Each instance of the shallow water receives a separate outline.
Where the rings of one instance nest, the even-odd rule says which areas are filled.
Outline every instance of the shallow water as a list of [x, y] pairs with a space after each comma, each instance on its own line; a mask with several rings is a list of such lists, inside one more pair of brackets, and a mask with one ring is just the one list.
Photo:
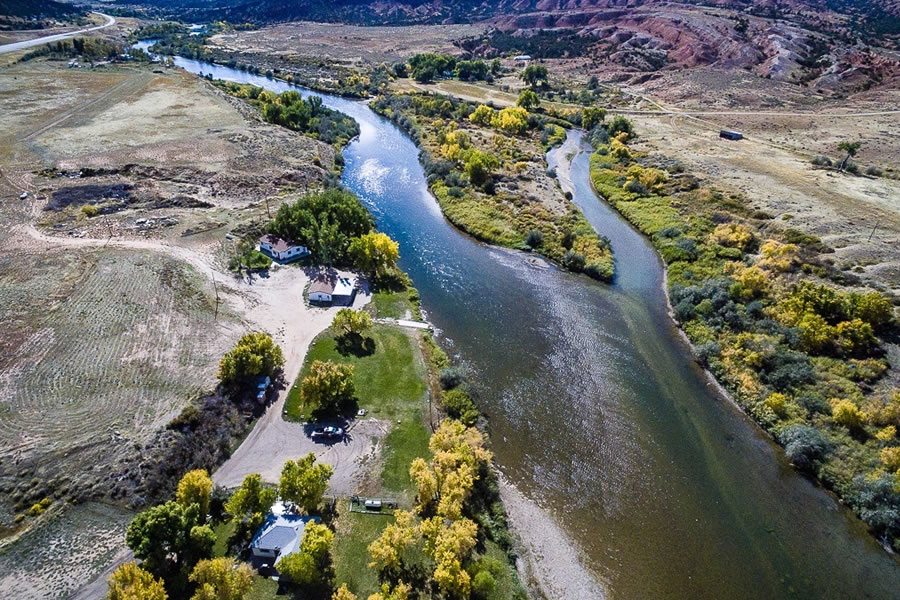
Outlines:
[[[648, 242], [591, 193], [588, 177], [588, 153], [576, 131], [550, 159], [554, 164], [575, 151], [570, 181], [561, 178], [594, 227], [614, 244], [618, 276], [611, 287], [549, 267], [532, 266], [524, 254], [485, 246], [458, 232], [445, 221], [427, 188], [413, 142], [360, 102], [319, 94], [328, 106], [353, 116], [361, 125], [361, 136], [346, 148], [343, 183], [361, 196], [375, 216], [379, 228], [400, 242], [401, 263], [419, 289], [424, 310], [476, 381], [479, 405], [489, 416], [498, 466], [519, 489], [551, 513], [579, 546], [589, 567], [608, 584], [610, 596], [626, 598], [896, 598], [900, 589], [900, 570], [849, 512], [787, 465], [779, 449], [729, 401], [720, 396], [693, 361], [667, 315], [660, 262]], [[277, 92], [299, 87], [226, 68], [178, 58], [177, 64], [191, 71], [258, 85]]]

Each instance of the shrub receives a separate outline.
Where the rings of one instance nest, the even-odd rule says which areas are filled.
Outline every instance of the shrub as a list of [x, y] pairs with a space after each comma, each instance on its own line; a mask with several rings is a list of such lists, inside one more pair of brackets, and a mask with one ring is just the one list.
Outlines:
[[852, 430], [861, 428], [866, 419], [866, 415], [850, 400], [834, 400], [832, 403], [832, 415], [833, 421], [837, 424], [842, 425]]
[[573, 250], [568, 250], [563, 257], [563, 265], [571, 271], [580, 272], [584, 269], [585, 261], [584, 255], [578, 253]]
[[879, 168], [875, 166], [870, 166], [866, 168], [865, 172], [867, 175], [879, 177], [883, 176], [883, 171]]
[[492, 574], [486, 570], [482, 570], [476, 574], [472, 581], [472, 589], [473, 595], [477, 598], [489, 598], [494, 591], [496, 586], [496, 580]]
[[722, 224], [717, 226], [711, 235], [711, 240], [716, 243], [726, 247], [738, 248], [743, 251], [749, 251], [756, 244], [756, 235], [747, 227], [738, 223], [731, 222]]
[[821, 461], [829, 449], [829, 445], [816, 428], [805, 425], [794, 425], [784, 429], [778, 437], [779, 441], [784, 445], [785, 452], [791, 462], [799, 469], [809, 472], [813, 471], [817, 462]]
[[81, 207], [82, 214], [89, 218], [93, 217], [99, 214], [99, 209], [95, 205], [87, 204]]
[[893, 425], [888, 425], [877, 432], [875, 436], [879, 441], [886, 442], [890, 441], [896, 437], [897, 431], [896, 427]]
[[458, 419], [468, 426], [472, 425], [478, 420], [479, 413], [472, 400], [469, 394], [461, 389], [457, 388], [448, 391], [444, 394], [442, 402], [448, 413], [453, 418]]
[[465, 379], [463, 371], [459, 367], [453, 366], [442, 369], [439, 376], [440, 387], [445, 390], [449, 390], [458, 387]]
[[832, 166], [832, 162], [830, 158], [825, 156], [819, 155], [812, 158], [812, 163], [817, 166]]
[[543, 233], [539, 230], [532, 230], [528, 232], [526, 237], [525, 242], [528, 246], [532, 248], [536, 248], [542, 244], [543, 240]]
[[853, 479], [853, 489], [850, 495], [850, 503], [861, 518], [873, 528], [878, 535], [886, 534], [895, 537], [900, 535], [900, 495], [896, 491], [896, 477], [886, 473], [874, 478], [869, 478], [861, 474]]

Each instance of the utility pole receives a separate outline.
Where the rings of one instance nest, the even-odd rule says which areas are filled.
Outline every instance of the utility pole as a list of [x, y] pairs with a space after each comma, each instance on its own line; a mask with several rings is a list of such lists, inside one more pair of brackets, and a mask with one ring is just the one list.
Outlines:
[[215, 311], [214, 320], [218, 321], [217, 320], [218, 311], [219, 305], [221, 301], [219, 295], [215, 275], [213, 274], [213, 280], [216, 299], [215, 304]]

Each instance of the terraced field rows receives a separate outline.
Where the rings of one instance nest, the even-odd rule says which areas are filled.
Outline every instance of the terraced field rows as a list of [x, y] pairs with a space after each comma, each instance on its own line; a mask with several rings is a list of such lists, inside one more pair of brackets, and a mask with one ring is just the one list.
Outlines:
[[0, 475], [22, 474], [18, 463], [37, 467], [29, 476], [58, 485], [77, 485], [80, 490], [95, 483], [97, 477], [79, 475], [80, 471], [93, 470], [101, 477], [101, 464], [109, 466], [119, 454], [135, 450], [133, 442], [143, 439], [178, 413], [192, 396], [214, 385], [215, 361], [232, 341], [213, 320], [212, 303], [199, 276], [168, 257], [146, 251], [98, 250], [58, 251], [38, 259], [0, 258], [0, 321], [11, 324], [0, 365]]

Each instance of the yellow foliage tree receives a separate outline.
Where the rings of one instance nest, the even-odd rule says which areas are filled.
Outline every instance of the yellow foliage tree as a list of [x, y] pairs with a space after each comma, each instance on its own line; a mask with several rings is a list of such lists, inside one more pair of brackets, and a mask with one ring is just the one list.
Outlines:
[[357, 600], [357, 596], [350, 591], [346, 583], [344, 583], [336, 590], [332, 596], [332, 600]]
[[228, 383], [248, 377], [262, 375], [271, 376], [275, 370], [282, 367], [285, 361], [281, 349], [267, 333], [255, 332], [243, 335], [233, 349], [226, 354], [220, 361], [218, 376], [221, 381]]
[[200, 508], [201, 514], [204, 516], [208, 514], [211, 495], [213, 487], [213, 483], [206, 470], [199, 469], [190, 471], [184, 475], [177, 486], [176, 495], [176, 502], [186, 507], [196, 503]]
[[770, 276], [758, 266], [754, 266], [743, 268], [737, 271], [734, 275], [735, 281], [740, 285], [739, 292], [741, 297], [745, 299], [752, 299], [759, 298], [767, 294], [771, 286], [770, 280]]
[[761, 260], [757, 264], [759, 267], [777, 272], [785, 272], [793, 270], [799, 262], [797, 245], [791, 244], [784, 244], [774, 240], [767, 240], [760, 248], [760, 252], [762, 256]]
[[358, 268], [376, 278], [382, 277], [394, 268], [399, 258], [399, 244], [384, 233], [374, 232], [353, 239], [349, 246], [348, 251]]
[[127, 562], [119, 567], [109, 578], [106, 600], [167, 600], [167, 595], [162, 581], [153, 577], [153, 575], [137, 566], [135, 562]]
[[464, 597], [469, 597], [471, 581], [469, 575], [462, 567], [462, 562], [476, 545], [477, 526], [473, 521], [463, 518], [450, 521], [437, 516], [422, 522], [420, 528], [425, 539], [425, 551], [436, 563], [434, 578], [442, 590], [449, 594]]
[[387, 525], [379, 537], [374, 540], [368, 547], [368, 551], [372, 560], [369, 564], [370, 568], [375, 568], [379, 571], [401, 565], [403, 551], [414, 545], [419, 538], [419, 531], [417, 527], [415, 515], [411, 512], [399, 510], [394, 513], [394, 523]]
[[489, 106], [482, 104], [477, 107], [469, 117], [469, 120], [473, 123], [486, 126], [490, 124], [494, 115], [494, 110]]
[[492, 116], [491, 123], [492, 127], [510, 133], [518, 134], [524, 132], [528, 126], [528, 111], [520, 107], [507, 107]]
[[381, 591], [380, 593], [373, 594], [368, 597], [368, 600], [407, 600], [412, 589], [410, 585], [406, 584], [401, 580], [393, 589], [387, 584], [382, 584]]
[[251, 568], [246, 564], [237, 565], [232, 558], [215, 558], [213, 559], [199, 561], [190, 575], [190, 580], [198, 586], [191, 600], [240, 600], [245, 596], [252, 586], [253, 574]]

